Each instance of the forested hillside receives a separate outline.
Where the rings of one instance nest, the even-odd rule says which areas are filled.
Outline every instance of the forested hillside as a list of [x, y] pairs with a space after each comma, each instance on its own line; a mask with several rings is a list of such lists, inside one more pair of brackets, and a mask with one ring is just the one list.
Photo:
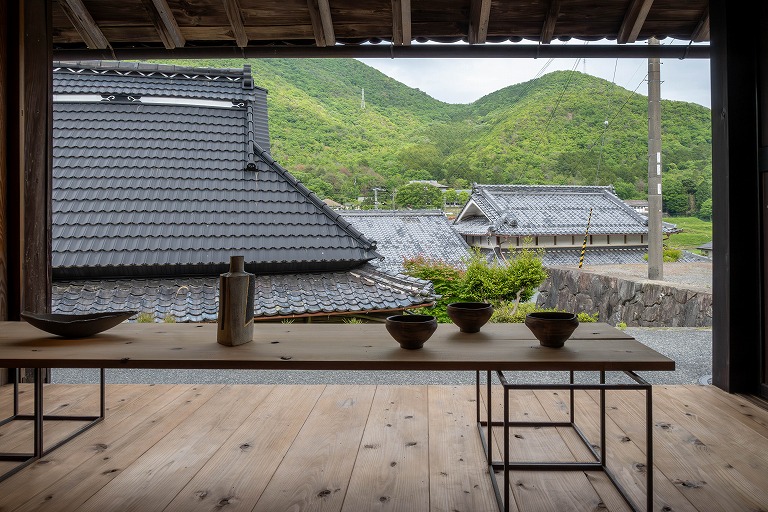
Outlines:
[[[472, 183], [569, 184], [612, 184], [623, 198], [643, 197], [647, 173], [647, 98], [581, 72], [560, 71], [492, 93], [469, 105], [445, 104], [416, 89], [412, 89], [355, 60], [333, 59], [250, 59], [256, 85], [267, 88], [273, 157], [322, 197], [346, 203], [367, 195], [374, 186], [393, 191], [413, 179], [435, 179], [455, 188], [468, 188]], [[662, 135], [665, 208], [673, 214], [711, 215], [711, 149], [710, 110], [695, 104], [662, 100]], [[180, 66], [241, 67], [243, 60], [176, 61]]]

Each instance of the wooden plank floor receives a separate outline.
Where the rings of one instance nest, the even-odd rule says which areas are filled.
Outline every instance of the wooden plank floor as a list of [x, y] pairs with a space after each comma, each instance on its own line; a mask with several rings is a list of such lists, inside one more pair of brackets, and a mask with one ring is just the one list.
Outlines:
[[[108, 419], [0, 484], [0, 511], [300, 511], [495, 511], [496, 506], [475, 424], [474, 387], [424, 386], [109, 385], [107, 391]], [[708, 386], [655, 386], [654, 391], [655, 511], [768, 511], [768, 412], [748, 401]], [[592, 472], [515, 472], [511, 473], [512, 511], [630, 510], [605, 476]], [[608, 392], [607, 445], [612, 468], [634, 499], [643, 504], [645, 487], [643, 397], [638, 391]], [[569, 428], [517, 428], [512, 435], [512, 450], [518, 460], [589, 460], [587, 451]], [[564, 418], [568, 413], [567, 395], [562, 391], [514, 391], [511, 399], [513, 419], [544, 420]], [[92, 414], [98, 409], [95, 385], [46, 385], [46, 414]], [[0, 453], [31, 450], [31, 422], [15, 421], [0, 427]], [[590, 439], [598, 440], [597, 393], [579, 392], [576, 399], [577, 421]], [[73, 422], [48, 422], [45, 433], [46, 443], [53, 443], [75, 427]], [[0, 387], [0, 416], [12, 413], [11, 386]], [[30, 409], [31, 389], [22, 385], [22, 413]], [[11, 466], [0, 461], [0, 472]], [[500, 405], [502, 395], [492, 397]]]

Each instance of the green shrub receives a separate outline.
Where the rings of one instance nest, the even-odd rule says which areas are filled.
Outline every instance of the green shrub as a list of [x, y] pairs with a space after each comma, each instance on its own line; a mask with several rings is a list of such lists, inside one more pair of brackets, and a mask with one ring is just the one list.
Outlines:
[[149, 312], [142, 312], [138, 314], [137, 319], [136, 318], [137, 323], [154, 323], [154, 318], [153, 313]]
[[168, 314], [164, 317], [163, 322], [166, 323], [176, 323], [176, 318], [172, 314]]
[[[662, 259], [663, 257], [663, 262], [677, 262], [683, 254], [681, 250], [664, 247], [663, 252]], [[648, 260], [648, 256], [647, 252], [644, 256], [644, 260], [646, 261]]]
[[[511, 302], [507, 302], [495, 306], [494, 312], [490, 320], [492, 323], [523, 323], [527, 314], [535, 312], [551, 312], [562, 311], [552, 308], [537, 308], [535, 304], [531, 303], [522, 303], [515, 309], [515, 304]], [[581, 312], [576, 315], [580, 323], [593, 323], [598, 321], [598, 313], [592, 314]]]
[[488, 302], [497, 307], [509, 303], [513, 309], [523, 301], [528, 300], [547, 276], [542, 264], [540, 252], [524, 249], [512, 255], [506, 262], [498, 264], [488, 263], [486, 256], [476, 249], [466, 263], [466, 270], [462, 270], [443, 261], [429, 259], [421, 256], [403, 261], [406, 274], [419, 278], [432, 281], [436, 294], [442, 295], [433, 308], [420, 308], [419, 313], [434, 315], [441, 322], [451, 322], [446, 312], [446, 306], [453, 302], [465, 301], [476, 302]]
[[353, 317], [342, 317], [342, 322], [346, 324], [362, 324], [366, 323], [365, 321], [359, 318]]
[[624, 330], [627, 328], [627, 324], [624, 322], [619, 322], [616, 326], [618, 329], [623, 331]]

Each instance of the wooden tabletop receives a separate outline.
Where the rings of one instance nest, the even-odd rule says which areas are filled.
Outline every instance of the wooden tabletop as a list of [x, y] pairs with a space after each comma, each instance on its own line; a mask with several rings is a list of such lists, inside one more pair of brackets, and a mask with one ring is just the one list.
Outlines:
[[478, 334], [462, 334], [454, 324], [440, 324], [434, 335], [418, 350], [404, 350], [390, 337], [383, 324], [286, 324], [256, 323], [253, 342], [235, 347], [222, 346], [216, 342], [216, 324], [150, 324], [124, 323], [103, 333], [84, 339], [64, 339], [41, 331], [24, 322], [0, 322], [0, 367], [19, 367], [231, 369], [408, 370], [674, 370], [674, 362], [607, 324], [595, 323], [581, 324], [561, 350], [542, 347], [523, 324], [486, 324]]

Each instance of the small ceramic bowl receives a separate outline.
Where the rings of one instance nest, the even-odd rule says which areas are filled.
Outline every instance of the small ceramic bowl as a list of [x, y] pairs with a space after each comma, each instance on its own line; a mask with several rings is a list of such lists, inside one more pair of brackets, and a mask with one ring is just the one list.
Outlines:
[[553, 348], [558, 348], [563, 347], [565, 342], [571, 335], [579, 324], [576, 314], [564, 312], [534, 312], [526, 315], [525, 324], [539, 341], [542, 346]]
[[493, 313], [493, 305], [482, 302], [458, 302], [447, 305], [447, 314], [455, 324], [459, 327], [461, 332], [470, 333], [474, 333], [479, 332], [481, 327], [490, 319]]
[[435, 316], [425, 315], [397, 315], [386, 318], [386, 328], [390, 335], [400, 344], [401, 348], [412, 350], [422, 348], [424, 342], [428, 340], [437, 328], [437, 322]]

